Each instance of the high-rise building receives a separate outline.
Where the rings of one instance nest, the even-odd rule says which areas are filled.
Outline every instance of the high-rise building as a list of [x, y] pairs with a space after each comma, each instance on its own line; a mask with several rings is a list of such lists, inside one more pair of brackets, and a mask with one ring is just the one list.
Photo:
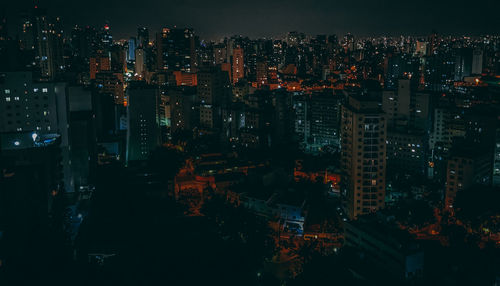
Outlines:
[[258, 61], [256, 65], [256, 81], [259, 86], [267, 84], [268, 80], [268, 67], [266, 62], [264, 61]]
[[323, 147], [328, 146], [340, 147], [340, 137], [339, 133], [340, 125], [340, 106], [341, 96], [337, 95], [331, 90], [326, 90], [322, 92], [315, 92], [306, 95], [298, 94], [293, 97], [294, 102], [293, 107], [295, 115], [294, 121], [295, 125], [295, 132], [299, 140], [305, 151], [314, 153], [320, 151]]
[[109, 24], [105, 24], [100, 31], [99, 37], [100, 36], [99, 48], [105, 51], [109, 51], [109, 48], [112, 46], [113, 42], [113, 38], [111, 32], [111, 30]]
[[117, 73], [109, 71], [103, 71], [96, 74], [95, 81], [95, 85], [99, 93], [108, 95], [113, 98], [116, 105], [126, 105], [126, 101], [124, 89], [124, 85], [125, 83], [123, 73]]
[[223, 45], [225, 44], [216, 44], [218, 45], [213, 45], [213, 53], [214, 63], [215, 65], [219, 65], [225, 63], [227, 59], [227, 50], [226, 46]]
[[398, 130], [390, 129], [387, 136], [387, 168], [390, 173], [394, 175], [404, 175], [408, 174], [417, 175], [423, 175], [425, 171], [427, 155], [427, 137], [424, 131], [412, 129], [402, 129]]
[[197, 124], [197, 113], [198, 111], [196, 107], [196, 88], [192, 87], [174, 87], [176, 88], [169, 89], [171, 109], [171, 133], [173, 134], [179, 131], [189, 131], [193, 129]]
[[472, 70], [473, 52], [471, 48], [460, 48], [455, 51], [455, 75], [454, 79], [457, 81], [462, 81], [464, 77], [467, 77], [471, 75]]
[[425, 169], [425, 163], [427, 147], [427, 131], [430, 125], [429, 105], [429, 94], [417, 91], [411, 87], [411, 81], [408, 79], [399, 79], [397, 83], [397, 90], [385, 90], [383, 93], [383, 102], [382, 106], [383, 110], [386, 114], [388, 128], [387, 145], [388, 169], [392, 170], [391, 174], [423, 174]]
[[495, 141], [494, 160], [493, 173], [492, 180], [493, 186], [498, 187], [500, 186], [500, 128], [498, 127], [494, 130], [496, 130], [495, 135]]
[[131, 37], [128, 41], [128, 46], [127, 61], [131, 62], [135, 61], [135, 57], [137, 44], [136, 39], [135, 37]]
[[299, 142], [302, 146], [306, 147], [310, 137], [310, 128], [311, 124], [310, 115], [310, 101], [308, 96], [303, 94], [295, 94], [292, 99], [293, 101], [293, 106], [295, 118], [294, 119], [294, 126], [295, 124], [294, 130]]
[[149, 32], [148, 28], [144, 27], [139, 27], [138, 30], [137, 45], [143, 48], [144, 48], [148, 47], [149, 43]]
[[429, 111], [430, 103], [429, 94], [416, 91], [411, 85], [411, 81], [407, 79], [400, 79], [398, 82], [398, 88], [396, 91], [390, 90], [383, 91], [383, 109], [387, 116], [388, 123], [390, 128], [402, 127], [423, 130], [427, 130], [429, 123]]
[[483, 51], [479, 48], [477, 48], [473, 50], [472, 67], [472, 71], [470, 72], [474, 75], [480, 75], [482, 74], [483, 66]]
[[222, 117], [221, 107], [228, 101], [230, 89], [227, 74], [217, 67], [205, 68], [198, 72], [198, 77], [197, 94], [200, 105], [199, 111], [200, 113], [200, 127], [209, 129], [220, 128]]
[[73, 56], [81, 61], [86, 65], [91, 56], [97, 51], [98, 45], [98, 39], [97, 32], [94, 27], [87, 26], [83, 28], [75, 25], [71, 33], [71, 45], [73, 53]]
[[433, 122], [431, 132], [430, 134], [429, 147], [431, 150], [438, 147], [444, 148], [448, 151], [451, 147], [452, 140], [452, 136], [450, 133], [450, 123], [452, 122], [452, 118], [454, 114], [453, 110], [444, 106], [439, 106], [434, 109]]
[[126, 50], [123, 46], [119, 45], [113, 45], [110, 50], [111, 71], [119, 73], [124, 73], [127, 69]]
[[45, 9], [35, 7], [32, 12], [31, 19], [27, 18], [23, 26], [23, 46], [27, 49], [33, 49], [35, 52], [35, 65], [37, 69], [36, 78], [42, 80], [50, 80], [54, 79], [56, 75], [64, 70], [63, 45], [63, 31], [60, 19], [58, 18], [53, 19], [48, 16]]
[[334, 94], [332, 90], [324, 90], [326, 91], [313, 93], [310, 98], [310, 128], [311, 136], [312, 144], [318, 148], [321, 148], [328, 145], [339, 147], [339, 122], [340, 96]]
[[[59, 135], [61, 141], [60, 145], [63, 163], [64, 183], [64, 189], [68, 192], [74, 191], [74, 184], [71, 173], [70, 147], [69, 140], [69, 117], [68, 102], [65, 83], [34, 82], [32, 72], [13, 72], [0, 75], [0, 133], [11, 133], [28, 132], [35, 138], [42, 136], [53, 134]], [[16, 146], [16, 141], [12, 143]]]
[[416, 44], [416, 46], [414, 54], [417, 56], [418, 56], [422, 57], [427, 55], [428, 46], [428, 42], [421, 41], [417, 41]]
[[60, 136], [53, 134], [34, 137], [31, 132], [18, 132], [16, 133], [0, 133], [0, 230], [3, 238], [10, 237], [10, 239], [1, 239], [2, 251], [1, 258], [4, 267], [18, 259], [28, 259], [30, 251], [35, 249], [36, 242], [47, 233], [55, 210], [54, 203], [58, 194], [64, 191], [60, 143]]
[[70, 133], [71, 157], [71, 164], [76, 190], [83, 186], [88, 186], [92, 181], [93, 172], [97, 163], [96, 114], [94, 111], [95, 103], [95, 98], [91, 88], [80, 86], [68, 86], [67, 90], [68, 94], [70, 115], [70, 129], [76, 131]]
[[89, 71], [90, 79], [94, 79], [96, 78], [96, 74], [103, 71], [111, 71], [111, 61], [109, 53], [104, 52], [102, 51], [98, 51], [96, 55], [91, 57], [90, 60], [89, 67]]
[[127, 155], [126, 153], [127, 162], [147, 159], [150, 154], [155, 148], [159, 146], [160, 140], [158, 106], [158, 91], [157, 87], [149, 85], [142, 81], [140, 82], [132, 82], [127, 89], [128, 106], [127, 107], [127, 124], [128, 128], [127, 133]]
[[232, 60], [232, 78], [233, 84], [237, 83], [240, 79], [244, 78], [245, 73], [244, 68], [244, 60], [243, 49], [240, 47], [238, 47], [233, 49]]
[[135, 75], [136, 73], [137, 77], [142, 78], [144, 77], [145, 67], [145, 51], [142, 47], [138, 47], [135, 51]]
[[163, 28], [161, 32], [157, 34], [157, 38], [156, 42], [157, 48], [157, 71], [175, 71], [194, 72], [196, 67], [195, 38], [194, 33], [192, 29], [173, 29]]
[[378, 210], [384, 207], [385, 203], [386, 148], [387, 125], [385, 115], [381, 108], [379, 100], [368, 94], [351, 94], [342, 107], [341, 130], [341, 163], [344, 174], [343, 182], [345, 187], [346, 195], [346, 206], [348, 215], [352, 220], [361, 215], [367, 214]]
[[492, 160], [489, 152], [485, 152], [478, 148], [459, 148], [459, 150], [452, 150], [452, 155], [448, 162], [445, 196], [445, 209], [449, 211], [453, 210], [457, 193], [471, 187], [475, 184], [490, 185], [492, 173]]

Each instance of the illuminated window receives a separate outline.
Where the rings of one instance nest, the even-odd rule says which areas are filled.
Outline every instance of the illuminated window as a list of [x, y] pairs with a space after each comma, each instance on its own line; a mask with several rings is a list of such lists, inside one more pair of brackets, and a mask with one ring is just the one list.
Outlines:
[[9, 101], [10, 103], [11, 99], [10, 97], [6, 97], [5, 99], [8, 103]]
[[43, 93], [47, 93], [48, 92], [48, 88], [43, 88], [42, 91]]
[[5, 89], [5, 94], [10, 94], [10, 92], [11, 94], [10, 89]]
[[14, 97], [14, 100], [19, 101], [19, 97]]

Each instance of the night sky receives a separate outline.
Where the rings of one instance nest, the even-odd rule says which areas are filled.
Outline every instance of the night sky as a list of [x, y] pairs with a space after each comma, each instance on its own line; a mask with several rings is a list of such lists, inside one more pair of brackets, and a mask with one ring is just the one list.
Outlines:
[[[433, 28], [441, 34], [465, 34], [474, 35], [500, 32], [500, 0], [455, 1], [449, 0], [346, 0], [342, 1], [332, 0], [232, 0], [86, 0], [42, 0], [39, 5], [47, 7], [51, 15], [62, 16], [65, 27], [69, 28], [75, 24], [84, 24], [101, 25], [108, 20], [116, 38], [125, 38], [136, 34], [137, 25], [146, 26], [153, 32], [164, 26], [193, 27], [202, 38], [217, 39], [224, 36], [238, 34], [254, 37], [269, 36], [280, 36], [289, 31], [296, 30], [310, 34], [334, 34], [342, 35], [348, 32], [361, 36], [397, 35], [401, 34], [418, 35], [428, 35]], [[31, 6], [34, 1], [26, 0], [2, 0], [1, 8], [11, 18], [24, 9]]]

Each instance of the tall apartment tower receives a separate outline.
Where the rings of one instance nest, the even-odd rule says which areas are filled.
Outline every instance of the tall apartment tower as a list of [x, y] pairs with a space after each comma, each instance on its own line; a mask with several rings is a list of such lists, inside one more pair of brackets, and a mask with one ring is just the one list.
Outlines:
[[352, 219], [356, 219], [358, 216], [374, 212], [384, 207], [385, 193], [386, 158], [386, 145], [387, 127], [385, 115], [382, 110], [378, 100], [366, 94], [349, 95], [342, 107], [341, 130], [341, 163], [344, 175], [342, 179], [346, 193], [346, 207], [348, 215]]
[[236, 47], [238, 48], [233, 49], [232, 68], [232, 78], [233, 84], [237, 83], [238, 81], [244, 77], [244, 66], [243, 49], [240, 47]]

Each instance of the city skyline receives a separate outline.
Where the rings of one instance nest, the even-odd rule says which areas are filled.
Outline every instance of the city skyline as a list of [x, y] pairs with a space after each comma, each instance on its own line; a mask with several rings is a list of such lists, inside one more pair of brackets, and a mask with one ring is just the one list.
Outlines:
[[[341, 35], [349, 33], [362, 37], [373, 36], [393, 36], [404, 35], [421, 36], [429, 34], [434, 30], [441, 34], [450, 35], [468, 35], [473, 36], [497, 33], [496, 27], [500, 26], [500, 18], [494, 14], [500, 9], [500, 2], [487, 0], [476, 1], [473, 5], [459, 1], [420, 1], [416, 3], [399, 3], [393, 0], [381, 1], [359, 1], [344, 3], [320, 0], [306, 2], [297, 0], [268, 2], [261, 0], [253, 1], [250, 6], [242, 1], [218, 1], [212, 4], [197, 0], [183, 1], [165, 1], [161, 3], [152, 0], [140, 1], [111, 1], [101, 2], [93, 0], [76, 3], [57, 0], [53, 1], [41, 1], [23, 0], [7, 3], [0, 11], [0, 15], [6, 15], [9, 21], [14, 21], [18, 14], [28, 10], [35, 5], [49, 9], [51, 16], [61, 16], [66, 30], [76, 25], [89, 25], [99, 26], [109, 23], [116, 38], [126, 38], [135, 32], [136, 26], [145, 26], [156, 32], [163, 26], [192, 27], [202, 39], [216, 40], [233, 35], [244, 35], [252, 38], [263, 37], [278, 37], [295, 30], [309, 34], [337, 34]], [[80, 11], [75, 16], [74, 11]]]
[[0, 285], [45, 285], [62, 286], [131, 285], [308, 286], [313, 285], [500, 286], [500, 23], [496, 13], [500, 4], [489, 0], [470, 2], [434, 1], [399, 2], [392, 0], [368, 1], [252, 1], [101, 1], [21, 0], [0, 6]]

